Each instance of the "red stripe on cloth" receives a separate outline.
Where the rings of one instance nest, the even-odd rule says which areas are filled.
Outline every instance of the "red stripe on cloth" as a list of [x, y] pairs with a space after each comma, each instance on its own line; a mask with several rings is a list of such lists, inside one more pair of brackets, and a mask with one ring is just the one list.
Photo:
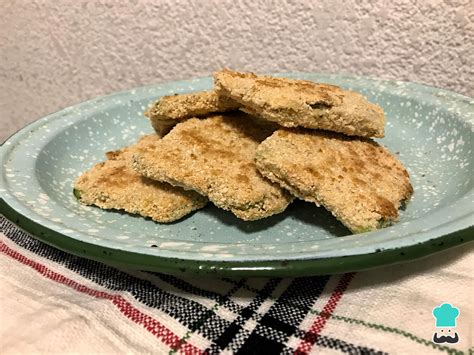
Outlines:
[[331, 316], [335, 309], [343, 294], [347, 288], [355, 273], [347, 273], [342, 276], [338, 284], [331, 295], [328, 301], [321, 312], [313, 323], [311, 327], [302, 340], [294, 353], [300, 355], [309, 353], [321, 332], [325, 326], [327, 319]]
[[180, 341], [180, 337], [175, 334], [155, 319], [145, 314], [136, 308], [128, 301], [121, 296], [112, 294], [105, 292], [92, 289], [49, 269], [48, 267], [30, 259], [9, 247], [4, 243], [0, 241], [0, 252], [26, 265], [31, 267], [50, 280], [63, 284], [77, 291], [91, 296], [97, 298], [105, 299], [111, 301], [118, 309], [125, 316], [132, 321], [142, 326], [149, 332], [159, 339], [173, 350], [178, 350], [186, 354], [201, 354], [204, 352], [191, 344]]

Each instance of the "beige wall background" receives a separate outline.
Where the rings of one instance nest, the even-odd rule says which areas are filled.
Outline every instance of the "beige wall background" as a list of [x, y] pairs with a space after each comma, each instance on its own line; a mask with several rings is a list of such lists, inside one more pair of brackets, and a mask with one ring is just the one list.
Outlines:
[[234, 69], [258, 71], [306, 71], [360, 74], [419, 82], [449, 89], [470, 96], [474, 95], [474, 4], [472, 0], [316, 1], [213, 0], [209, 1], [115, 1], [42, 1], [38, 0], [18, 1], [0, 0], [0, 142], [24, 125], [46, 114], [78, 102], [115, 91], [158, 82], [208, 75], [214, 70], [227, 66]]

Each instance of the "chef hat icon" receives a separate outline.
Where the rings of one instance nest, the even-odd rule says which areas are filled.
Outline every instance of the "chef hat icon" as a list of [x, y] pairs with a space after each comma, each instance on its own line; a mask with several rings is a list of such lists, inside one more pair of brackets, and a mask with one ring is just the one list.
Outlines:
[[454, 307], [450, 303], [445, 303], [433, 309], [433, 315], [436, 319], [436, 327], [456, 327], [456, 319], [459, 315], [460, 312], [458, 308]]

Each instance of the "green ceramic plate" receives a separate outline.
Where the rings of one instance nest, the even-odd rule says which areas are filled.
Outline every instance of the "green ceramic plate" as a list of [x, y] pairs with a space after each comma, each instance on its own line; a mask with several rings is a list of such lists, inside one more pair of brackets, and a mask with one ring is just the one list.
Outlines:
[[360, 92], [384, 108], [387, 117], [386, 138], [380, 140], [408, 167], [415, 193], [397, 225], [375, 232], [353, 235], [322, 208], [299, 201], [292, 204], [285, 213], [257, 222], [242, 222], [227, 212], [209, 206], [176, 223], [167, 225], [122, 213], [106, 211], [80, 205], [72, 194], [73, 181], [79, 174], [104, 158], [104, 152], [133, 143], [140, 135], [153, 132], [143, 113], [148, 103], [162, 95], [203, 90], [213, 86], [210, 78], [190, 80], [140, 88], [103, 97], [74, 106], [43, 118], [24, 128], [2, 145], [0, 152], [2, 171], [0, 178], [1, 213], [45, 242], [75, 254], [105, 262], [130, 267], [176, 274], [189, 273], [261, 276], [290, 276], [346, 272], [417, 258], [474, 239], [473, 139], [474, 103], [472, 99], [447, 91], [411, 83], [377, 80], [363, 77], [297, 73], [286, 76], [336, 84]]

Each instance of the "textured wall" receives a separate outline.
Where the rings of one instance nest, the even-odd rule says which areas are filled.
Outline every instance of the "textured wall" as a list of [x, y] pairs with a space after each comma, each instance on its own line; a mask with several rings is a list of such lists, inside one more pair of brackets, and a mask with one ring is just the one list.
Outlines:
[[25, 124], [43, 115], [92, 97], [149, 83], [207, 75], [216, 69], [226, 66], [236, 69], [262, 71], [308, 71], [354, 73], [421, 82], [449, 89], [472, 96], [474, 92], [474, 7], [472, 0], [460, 0], [326, 1], [296, 1], [230, 0], [196, 1], [191, 4], [187, 1], [120, 1], [110, 0], [97, 2], [75, 1], [16, 1], [0, 0], [0, 140]]

